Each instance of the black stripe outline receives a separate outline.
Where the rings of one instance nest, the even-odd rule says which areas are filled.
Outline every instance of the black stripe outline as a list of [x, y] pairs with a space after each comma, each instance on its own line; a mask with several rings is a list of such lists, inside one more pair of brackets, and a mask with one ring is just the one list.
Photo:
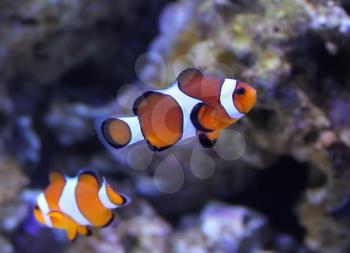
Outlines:
[[[183, 135], [183, 131], [184, 117], [183, 111], [177, 100], [173, 97], [169, 95], [160, 92], [152, 91], [148, 91], [142, 96], [145, 98], [146, 98], [152, 95], [158, 94], [163, 96], [167, 96], [173, 99], [176, 103], [181, 113], [181, 124], [180, 135], [178, 139], [174, 144], [164, 147], [159, 148], [159, 147], [153, 145], [145, 136], [143, 129], [143, 127], [139, 119], [138, 117], [138, 119], [142, 135], [148, 146], [151, 151], [156, 152], [160, 152], [165, 150], [176, 144], [179, 140], [180, 141]], [[141, 100], [139, 103], [140, 103], [143, 101]], [[141, 97], [140, 95], [139, 99]], [[135, 100], [135, 102], [134, 105], [136, 102]]]
[[190, 114], [190, 118], [192, 123], [196, 128], [198, 130], [204, 132], [213, 132], [214, 130], [209, 129], [202, 126], [199, 121], [198, 116], [200, 110], [202, 106], [206, 106], [206, 104], [202, 103], [197, 103], [193, 108]]
[[109, 135], [106, 130], [107, 124], [111, 122], [112, 121], [117, 120], [122, 121], [122, 120], [115, 118], [109, 118], [102, 122], [101, 127], [101, 132], [103, 137], [108, 144], [114, 148], [119, 149], [124, 147], [128, 145], [130, 142], [132, 138], [132, 133], [129, 124], [123, 121], [128, 127], [130, 133], [130, 137], [127, 143], [122, 145], [119, 144], [112, 139]]

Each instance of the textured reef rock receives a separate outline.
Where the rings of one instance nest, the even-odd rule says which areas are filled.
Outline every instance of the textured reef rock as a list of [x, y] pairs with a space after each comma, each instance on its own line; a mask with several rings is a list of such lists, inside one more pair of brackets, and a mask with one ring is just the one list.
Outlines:
[[258, 250], [262, 250], [268, 237], [268, 225], [266, 219], [262, 215], [248, 209], [241, 207], [233, 207], [215, 203], [209, 204], [203, 211], [200, 218], [185, 219], [183, 222], [183, 227], [176, 231], [165, 221], [157, 216], [154, 210], [145, 203], [137, 202], [138, 210], [130, 217], [118, 218], [118, 222], [114, 222], [112, 226], [101, 231], [91, 238], [78, 240], [74, 246], [66, 251], [67, 253], [76, 252], [114, 252], [118, 253], [127, 252], [153, 252], [157, 253], [206, 252], [252, 252]]
[[188, 228], [178, 234], [173, 244], [175, 247], [175, 252], [196, 252], [196, 248], [202, 249], [202, 252], [209, 252], [213, 251], [218, 252], [252, 252], [263, 249], [268, 237], [268, 225], [265, 217], [248, 209], [240, 207], [232, 207], [214, 203], [207, 206], [202, 213], [200, 218], [199, 225], [192, 228]]
[[[293, 178], [293, 180], [305, 181], [299, 203], [295, 203], [296, 213], [301, 226], [305, 229], [304, 243], [312, 250], [319, 252], [347, 252], [349, 248], [350, 230], [348, 217], [350, 191], [349, 170], [349, 122], [346, 112], [349, 105], [350, 76], [347, 67], [349, 62], [350, 22], [348, 3], [327, 1], [267, 1], [261, 0], [248, 3], [241, 1], [182, 1], [169, 5], [164, 11], [160, 21], [161, 33], [151, 46], [152, 52], [161, 56], [168, 66], [175, 66], [178, 70], [189, 65], [197, 66], [210, 73], [226, 74], [254, 84], [258, 89], [259, 101], [255, 110], [236, 127], [245, 137], [249, 144], [247, 152], [235, 166], [240, 167], [240, 162], [245, 163], [243, 167], [268, 168], [282, 156], [287, 155], [302, 164], [306, 164], [307, 175], [303, 178]], [[155, 84], [165, 78], [168, 83], [175, 79], [176, 71], [167, 71], [165, 75], [159, 75], [162, 64], [150, 57], [145, 71], [141, 73], [142, 80]]]
[[[145, 203], [142, 202], [138, 203], [136, 201], [135, 205], [137, 206], [134, 210], [133, 215], [129, 217], [117, 218], [117, 222], [114, 222], [112, 226], [104, 230], [103, 229], [97, 238], [96, 236], [89, 241], [82, 240], [80, 245], [76, 245], [77, 248], [83, 247], [90, 248], [90, 247], [94, 248], [94, 252], [154, 252], [158, 253], [163, 252], [168, 252], [168, 240], [172, 230], [170, 225], [161, 218], [157, 216], [152, 208]], [[67, 252], [76, 252], [73, 247], [73, 250]]]
[[[0, 252], [40, 253], [57, 252], [221, 252], [350, 252], [350, 118], [350, 73], [348, 69], [350, 58], [350, 1], [276, 0], [212, 0], [146, 1], [76, 0], [72, 1], [6, 0], [0, 2], [0, 157]], [[204, 150], [196, 142], [174, 147], [164, 153], [152, 154], [142, 144], [129, 152], [116, 154], [114, 158], [101, 147], [94, 132], [94, 118], [113, 113], [130, 113], [130, 104], [144, 83], [154, 87], [164, 87], [173, 81], [181, 70], [188, 66], [196, 66], [209, 73], [237, 78], [250, 83], [258, 89], [258, 104], [254, 110], [231, 129], [236, 134], [233, 140], [225, 136], [220, 140], [226, 149]], [[37, 192], [46, 185], [49, 170], [60, 170], [73, 176], [81, 168], [96, 169], [123, 189], [142, 198], [118, 213], [117, 221], [110, 227], [96, 231], [91, 238], [81, 238], [74, 244], [68, 244], [63, 235], [38, 225], [31, 216], [31, 206]], [[119, 87], [130, 82], [137, 83], [120, 93], [122, 98], [115, 100]], [[243, 155], [234, 149], [238, 144], [245, 147]], [[208, 203], [214, 199], [228, 204]], [[152, 53], [137, 58], [149, 49]]]
[[14, 249], [9, 240], [8, 235], [15, 232], [17, 228], [24, 220], [28, 213], [28, 208], [26, 204], [21, 201], [20, 194], [21, 192], [28, 183], [27, 177], [23, 174], [22, 170], [18, 164], [12, 158], [6, 157], [1, 157], [0, 170], [0, 248], [1, 252], [7, 253], [11, 253], [15, 252]]
[[13, 253], [14, 251], [13, 247], [12, 246], [8, 241], [1, 237], [0, 238], [0, 247], [3, 253]]

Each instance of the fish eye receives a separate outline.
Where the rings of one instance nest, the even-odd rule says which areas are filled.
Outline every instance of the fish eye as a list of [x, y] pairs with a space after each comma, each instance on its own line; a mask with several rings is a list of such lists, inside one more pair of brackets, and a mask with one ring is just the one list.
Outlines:
[[237, 89], [235, 93], [236, 94], [240, 96], [244, 95], [246, 91], [246, 89], [242, 87], [241, 87]]
[[38, 205], [36, 204], [34, 207], [35, 210], [39, 211], [40, 210]]

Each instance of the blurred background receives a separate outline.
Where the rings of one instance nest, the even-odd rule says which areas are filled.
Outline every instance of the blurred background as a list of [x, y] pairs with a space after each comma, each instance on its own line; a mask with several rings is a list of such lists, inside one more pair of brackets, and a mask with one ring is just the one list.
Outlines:
[[[350, 16], [350, 1], [302, 0], [155, 0], [151, 1], [141, 0], [0, 0], [0, 253], [117, 253], [121, 252], [192, 253], [321, 252], [350, 252]], [[236, 78], [252, 84], [258, 91], [258, 105], [245, 118], [230, 128], [222, 138], [218, 149], [204, 149], [194, 140], [154, 155], [141, 144], [122, 152], [111, 154], [100, 144], [95, 131], [94, 122], [96, 118], [115, 113], [131, 114], [130, 106], [136, 95], [151, 87], [165, 87], [174, 81], [178, 73], [188, 66], [200, 67], [205, 73]], [[51, 230], [38, 224], [32, 216], [32, 207], [37, 195], [48, 185], [48, 172], [58, 170], [74, 177], [82, 168], [94, 170], [107, 177], [116, 188], [132, 197], [134, 203], [117, 211], [115, 223], [104, 229], [95, 229], [92, 237], [79, 239], [74, 243], [68, 242], [64, 232]]]

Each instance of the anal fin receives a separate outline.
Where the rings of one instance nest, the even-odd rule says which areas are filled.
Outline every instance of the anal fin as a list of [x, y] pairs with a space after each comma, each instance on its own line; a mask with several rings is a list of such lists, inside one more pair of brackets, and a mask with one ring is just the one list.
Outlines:
[[68, 239], [72, 242], [77, 238], [79, 225], [74, 222], [71, 219], [67, 224], [66, 231]]
[[154, 152], [161, 152], [173, 146], [174, 145], [172, 145], [161, 147], [154, 146], [150, 141], [146, 140], [146, 142], [150, 150]]
[[90, 236], [92, 235], [92, 231], [88, 228], [85, 226], [79, 226], [78, 229], [79, 234], [83, 235], [84, 236]]
[[78, 234], [78, 230], [75, 228], [70, 228], [66, 230], [67, 236], [70, 241], [73, 242], [76, 240]]

